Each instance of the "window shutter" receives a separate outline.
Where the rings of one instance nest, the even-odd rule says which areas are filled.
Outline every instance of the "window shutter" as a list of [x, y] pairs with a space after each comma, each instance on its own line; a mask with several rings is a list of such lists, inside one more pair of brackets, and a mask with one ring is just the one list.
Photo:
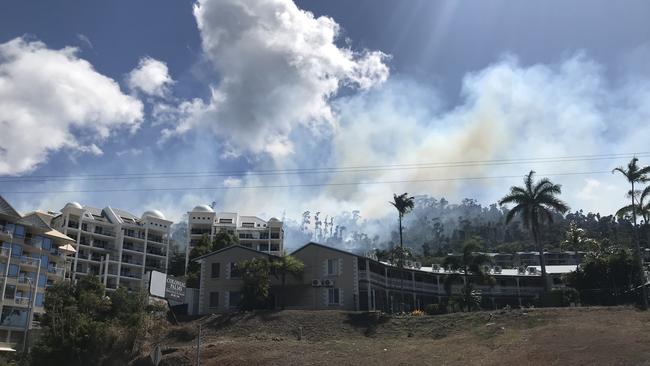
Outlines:
[[230, 265], [232, 264], [228, 263], [227, 263], [225, 267], [225, 279], [230, 279]]
[[342, 273], [343, 265], [343, 260], [342, 258], [338, 258], [338, 274], [339, 276], [342, 275], [343, 271]]
[[224, 301], [223, 308], [228, 309], [229, 307], [230, 301], [229, 296], [230, 298], [230, 291], [224, 291]]
[[322, 290], [321, 295], [323, 306], [328, 306], [328, 293], [329, 289], [323, 287]]
[[322, 269], [322, 276], [327, 276], [328, 272], [328, 261], [326, 258], [323, 262]]
[[343, 289], [339, 289], [339, 304], [340, 306], [344, 306], [344, 291]]

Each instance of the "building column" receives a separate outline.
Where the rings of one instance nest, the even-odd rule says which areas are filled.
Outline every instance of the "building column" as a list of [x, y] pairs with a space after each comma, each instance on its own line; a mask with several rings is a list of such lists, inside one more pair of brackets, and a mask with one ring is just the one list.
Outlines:
[[417, 305], [417, 297], [415, 291], [415, 285], [414, 272], [411, 272], [412, 290], [413, 304], [414, 308], [414, 310]]
[[[71, 278], [73, 281], [76, 280], [77, 268], [78, 260], [80, 249], [80, 239], [82, 230], [83, 212], [84, 211], [82, 211], [79, 217], [78, 229], [76, 241], [76, 250], [72, 271], [72, 276]], [[65, 222], [69, 222], [69, 211], [68, 214], [68, 218]], [[67, 226], [66, 224], [66, 228], [67, 230]]]
[[515, 278], [516, 282], [517, 293], [518, 301], [520, 308], [522, 305], [522, 301], [520, 293], [520, 283], [519, 278]]
[[369, 266], [370, 261], [367, 258], [365, 261], [366, 274], [367, 282], [367, 289], [368, 307], [368, 311], [375, 310], [373, 305], [372, 309], [371, 307], [371, 285], [370, 280], [371, 274]]
[[392, 313], [392, 300], [389, 295], [388, 285], [387, 268], [388, 267], [384, 267], [384, 278], [385, 288], [386, 302], [389, 307], [388, 308]]

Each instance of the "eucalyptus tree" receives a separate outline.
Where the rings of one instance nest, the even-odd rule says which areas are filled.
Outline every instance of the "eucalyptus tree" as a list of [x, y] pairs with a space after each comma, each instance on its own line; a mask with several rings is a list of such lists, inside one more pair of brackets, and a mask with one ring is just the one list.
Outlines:
[[520, 217], [525, 227], [529, 230], [533, 240], [539, 252], [541, 274], [545, 292], [548, 292], [549, 288], [547, 277], [543, 246], [540, 239], [540, 232], [541, 226], [545, 223], [552, 223], [554, 214], [563, 214], [570, 208], [556, 196], [561, 195], [561, 185], [552, 183], [548, 178], [543, 178], [538, 181], [534, 181], [534, 171], [530, 171], [524, 178], [524, 187], [512, 186], [509, 193], [499, 201], [499, 205], [514, 204], [514, 206], [506, 215], [506, 224], [510, 223], [516, 216]]
[[561, 250], [573, 250], [576, 260], [576, 264], [580, 264], [579, 251], [594, 251], [598, 247], [598, 243], [593, 239], [587, 237], [584, 229], [578, 227], [574, 220], [569, 225], [569, 229], [567, 230], [565, 238], [560, 244]]
[[[631, 205], [632, 220], [634, 233], [635, 253], [640, 266], [643, 270], [643, 255], [641, 251], [638, 232], [637, 221], [637, 210], [640, 206], [637, 205], [635, 198], [636, 194], [635, 185], [639, 185], [648, 182], [648, 175], [650, 172], [650, 166], [643, 167], [638, 165], [638, 158], [633, 157], [626, 167], [618, 167], [612, 170], [612, 173], [621, 173], [631, 185], [631, 189], [629, 193], [631, 200]], [[641, 302], [643, 310], [647, 310], [648, 306], [648, 296], [647, 289], [645, 285], [645, 279], [642, 279], [641, 290]]]
[[472, 297], [472, 276], [482, 283], [490, 282], [494, 279], [484, 269], [485, 265], [489, 264], [490, 260], [487, 255], [479, 253], [481, 247], [478, 240], [473, 238], [465, 242], [463, 246], [461, 255], [457, 255], [447, 256], [443, 262], [443, 267], [454, 272], [446, 277], [445, 284], [446, 292], [451, 295], [451, 286], [459, 277], [463, 277], [463, 289], [462, 294], [464, 298], [463, 302], [466, 308], [467, 312], [470, 312], [473, 304]]

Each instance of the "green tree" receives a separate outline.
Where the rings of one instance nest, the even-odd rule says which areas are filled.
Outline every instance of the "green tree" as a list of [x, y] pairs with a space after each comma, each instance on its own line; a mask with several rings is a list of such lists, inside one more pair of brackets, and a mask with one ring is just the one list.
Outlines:
[[[414, 207], [414, 197], [410, 196], [406, 192], [400, 195], [394, 194], [394, 198], [392, 202], [388, 202], [395, 207], [398, 212], [399, 235], [400, 241], [400, 254], [397, 259], [398, 267], [403, 268], [405, 259], [404, 255], [405, 253], [403, 243], [403, 224], [402, 226], [403, 217], [410, 212], [411, 212]], [[403, 274], [400, 274], [401, 282], [400, 290], [401, 304], [402, 308], [404, 304], [403, 283]]]
[[598, 245], [595, 240], [587, 237], [585, 230], [578, 227], [574, 220], [569, 225], [569, 229], [566, 233], [565, 239], [560, 244], [561, 250], [573, 250], [577, 265], [580, 264], [579, 251], [586, 251], [590, 252], [596, 250]]
[[[635, 185], [646, 183], [648, 180], [648, 175], [650, 172], [650, 166], [642, 167], [638, 166], [638, 158], [635, 157], [628, 163], [627, 168], [623, 167], [618, 167], [612, 170], [612, 173], [620, 172], [626, 179], [631, 186], [630, 194], [631, 200], [632, 224], [633, 223], [635, 251], [640, 268], [643, 268], [643, 254], [641, 251], [637, 223], [637, 209], [638, 207], [635, 201], [636, 192], [635, 189]], [[648, 309], [648, 296], [647, 289], [645, 285], [645, 279], [642, 278], [640, 283], [641, 287], [640, 296], [641, 294], [641, 305], [644, 311]]]
[[274, 276], [281, 281], [281, 288], [280, 303], [281, 309], [285, 309], [286, 297], [285, 291], [286, 289], [286, 279], [287, 275], [291, 276], [297, 279], [301, 279], [304, 271], [304, 263], [298, 259], [283, 252], [282, 256], [271, 261], [271, 265]]
[[212, 250], [212, 244], [208, 236], [205, 233], [200, 240], [191, 248], [189, 255], [189, 261], [187, 267], [186, 282], [186, 286], [192, 288], [199, 288], [200, 284], [200, 264], [194, 261], [194, 259], [206, 254], [210, 253]]
[[510, 188], [510, 192], [499, 201], [499, 205], [503, 205], [512, 203], [516, 205], [506, 214], [506, 224], [510, 223], [515, 216], [519, 216], [525, 227], [529, 229], [536, 247], [539, 252], [541, 271], [541, 275], [545, 292], [549, 291], [549, 283], [547, 277], [544, 254], [544, 248], [540, 239], [540, 226], [546, 222], [553, 223], [553, 213], [565, 213], [569, 209], [567, 205], [556, 196], [561, 194], [561, 185], [552, 183], [548, 178], [543, 178], [537, 182], [534, 181], [534, 171], [530, 171], [524, 178], [524, 187], [514, 186]]
[[186, 257], [184, 251], [180, 250], [179, 246], [174, 244], [170, 246], [169, 262], [168, 265], [167, 274], [174, 276], [183, 276], [185, 273], [185, 263]]
[[215, 251], [231, 246], [239, 244], [239, 238], [233, 234], [230, 234], [227, 230], [223, 229], [216, 233], [213, 239], [211, 247], [211, 251]]
[[242, 276], [242, 297], [239, 306], [241, 310], [251, 310], [255, 309], [268, 308], [268, 304], [270, 285], [270, 279], [271, 265], [268, 259], [264, 258], [251, 258], [253, 259], [243, 261], [238, 264], [238, 268], [241, 272]]
[[451, 286], [458, 278], [462, 277], [464, 283], [462, 294], [463, 299], [462, 303], [468, 313], [477, 301], [473, 301], [476, 293], [473, 289], [472, 278], [481, 283], [489, 283], [493, 280], [489, 273], [485, 272], [483, 267], [491, 261], [486, 255], [478, 253], [481, 249], [480, 238], [472, 238], [465, 242], [463, 246], [461, 255], [447, 256], [443, 262], [443, 267], [454, 272], [461, 272], [448, 275], [445, 281], [445, 288], [450, 295], [451, 293]]
[[629, 249], [615, 246], [611, 246], [598, 253], [590, 254], [578, 270], [565, 275], [567, 285], [576, 289], [580, 292], [580, 296], [582, 304], [597, 305], [616, 305], [627, 302], [634, 301], [635, 288], [642, 276], [641, 268]]

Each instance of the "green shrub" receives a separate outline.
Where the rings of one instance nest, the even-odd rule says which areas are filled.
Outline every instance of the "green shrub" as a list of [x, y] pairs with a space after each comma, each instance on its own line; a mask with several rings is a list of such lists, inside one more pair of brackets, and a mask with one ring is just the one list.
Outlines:
[[428, 304], [427, 306], [426, 304], [425, 310], [426, 314], [431, 315], [435, 315], [444, 314], [445, 312], [443, 307], [438, 304]]

